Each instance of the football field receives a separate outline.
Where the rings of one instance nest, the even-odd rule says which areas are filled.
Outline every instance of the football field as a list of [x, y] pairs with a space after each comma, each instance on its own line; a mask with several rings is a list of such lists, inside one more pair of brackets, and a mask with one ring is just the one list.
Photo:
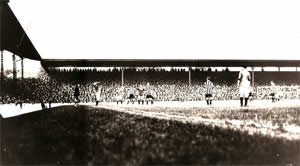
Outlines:
[[[118, 104], [115, 102], [100, 102], [98, 107], [110, 107], [120, 109], [118, 108], [123, 108], [135, 110], [142, 109], [166, 109], [170, 108], [187, 109], [193, 109], [197, 107], [203, 109], [221, 109], [244, 110], [267, 109], [274, 109], [283, 108], [281, 109], [290, 108], [300, 108], [300, 100], [284, 100], [274, 103], [269, 100], [254, 100], [248, 102], [248, 107], [240, 107], [239, 100], [218, 100], [213, 102], [212, 106], [207, 106], [205, 101], [186, 101], [182, 102], [178, 101], [160, 101], [153, 104], [146, 104], [146, 103], [138, 105], [136, 101], [134, 104], [125, 102], [122, 104]], [[0, 104], [0, 113], [2, 117], [7, 118], [38, 111], [42, 109], [40, 103], [34, 104], [24, 103], [22, 109], [14, 104]], [[73, 105], [73, 103], [52, 103], [52, 107], [55, 107], [65, 105]], [[80, 103], [80, 105], [84, 105], [95, 106], [95, 103]], [[48, 107], [47, 103], [44, 104]]]
[[[300, 139], [300, 102], [297, 100], [284, 100], [273, 103], [269, 100], [258, 100], [250, 101], [247, 107], [239, 107], [239, 100], [228, 100], [226, 101], [213, 101], [213, 106], [207, 106], [205, 101], [168, 101], [154, 102], [154, 104], [138, 104], [136, 101], [134, 104], [125, 102], [122, 104], [114, 102], [103, 102], [96, 106], [95, 103], [82, 103], [81, 105], [95, 108], [104, 109], [153, 118], [179, 121], [187, 123], [211, 125], [226, 128], [234, 128], [238, 130], [245, 131], [251, 134], [257, 133], [274, 137], [283, 137], [287, 139]], [[24, 104], [22, 109], [18, 106], [12, 104], [0, 106], [0, 112], [3, 118], [6, 118], [18, 116], [41, 110], [40, 104]], [[54, 107], [73, 105], [72, 103], [57, 103], [51, 105]]]
[[2, 145], [4, 149], [2, 156], [4, 164], [32, 164], [36, 165], [47, 164], [97, 165], [101, 164], [128, 165], [139, 165], [168, 164], [185, 165], [198, 164], [223, 165], [233, 164], [237, 165], [260, 164], [291, 164], [296, 165], [300, 163], [299, 155], [300, 151], [300, 134], [299, 130], [300, 124], [300, 106], [296, 100], [284, 100], [277, 103], [271, 103], [271, 101], [256, 101], [250, 102], [248, 107], [244, 108], [239, 107], [239, 101], [214, 101], [212, 106], [206, 106], [205, 101], [179, 102], [156, 102], [152, 105], [125, 104], [107, 103], [101, 103], [97, 106], [93, 103], [84, 103], [76, 107], [72, 104], [54, 104], [52, 108], [41, 111], [39, 105], [25, 104], [22, 110], [14, 105], [0, 105], [1, 112], [5, 108], [19, 113], [19, 116], [13, 116], [2, 119]]
[[158, 102], [152, 105], [143, 104], [130, 104], [102, 103], [99, 107], [112, 110], [149, 117], [162, 119], [182, 121], [182, 122], [196, 124], [203, 124], [216, 126], [224, 128], [232, 128], [243, 131], [247, 131], [249, 134], [253, 134], [257, 133], [274, 137], [283, 137], [287, 139], [300, 139], [300, 102], [297, 100], [285, 100], [273, 103], [269, 100], [257, 100], [251, 101], [247, 107], [239, 107], [239, 100], [231, 100], [229, 101], [214, 101], [212, 106], [207, 106], [204, 101], [170, 102]]

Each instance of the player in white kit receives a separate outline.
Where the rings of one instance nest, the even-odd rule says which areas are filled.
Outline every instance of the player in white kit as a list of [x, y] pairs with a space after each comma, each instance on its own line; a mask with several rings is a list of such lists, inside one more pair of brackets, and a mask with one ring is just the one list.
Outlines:
[[116, 99], [117, 104], [119, 104], [119, 101], [122, 105], [123, 104], [124, 96], [124, 87], [122, 86], [118, 89]]
[[273, 103], [279, 101], [282, 96], [280, 92], [279, 93], [279, 88], [277, 87], [273, 81], [270, 82], [271, 86], [271, 92], [270, 96], [272, 100]]
[[[248, 71], [246, 66], [244, 66], [242, 70], [239, 72], [238, 81], [238, 85], [240, 96], [240, 101], [241, 107], [244, 106], [246, 107], [248, 102], [249, 94], [251, 89], [250, 84], [251, 79], [250, 72]], [[244, 101], [246, 102], [243, 102]]]
[[93, 82], [94, 88], [94, 89], [96, 100], [96, 106], [98, 106], [99, 101], [100, 103], [101, 97], [101, 92], [102, 88], [100, 84], [99, 86], [99, 82], [95, 82], [94, 84]]
[[154, 102], [153, 99], [154, 101], [154, 98], [152, 94], [152, 90], [150, 86], [150, 84], [148, 81], [146, 88], [145, 87], [146, 99], [146, 104], [148, 104], [150, 100], [151, 104], [155, 103]]
[[138, 97], [137, 95], [138, 104], [144, 104], [145, 97], [144, 94], [145, 90], [143, 86], [140, 84], [138, 88], [136, 89], [137, 91]]

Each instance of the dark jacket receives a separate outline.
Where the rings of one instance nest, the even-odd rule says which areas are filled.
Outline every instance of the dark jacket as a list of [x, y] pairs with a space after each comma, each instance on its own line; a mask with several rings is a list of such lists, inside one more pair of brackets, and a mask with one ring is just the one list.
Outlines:
[[79, 87], [77, 85], [75, 88], [74, 96], [79, 96], [80, 94]]

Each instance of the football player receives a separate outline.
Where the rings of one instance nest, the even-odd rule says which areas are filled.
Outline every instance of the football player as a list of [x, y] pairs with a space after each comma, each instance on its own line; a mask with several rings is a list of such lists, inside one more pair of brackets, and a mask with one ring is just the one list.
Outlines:
[[130, 88], [128, 92], [128, 100], [127, 104], [129, 104], [129, 102], [132, 102], [133, 105], [135, 101], [134, 102], [135, 98], [135, 93], [134, 88]]
[[141, 84], [140, 84], [138, 88], [137, 87], [137, 91], [138, 97], [137, 96], [138, 104], [142, 103], [143, 105], [144, 103], [144, 93], [145, 89], [143, 88]]
[[208, 76], [205, 83], [204, 82], [204, 86], [206, 90], [205, 99], [207, 103], [207, 105], [212, 105], [212, 95], [214, 86], [212, 82], [210, 81], [210, 77]]
[[150, 100], [151, 104], [155, 103], [154, 102], [154, 100], [153, 102], [154, 98], [152, 94], [152, 90], [151, 89], [149, 81], [146, 86], [145, 93], [146, 91], [146, 103], [147, 105]]
[[79, 86], [81, 85], [77, 84], [76, 84], [74, 92], [75, 104], [76, 108], [79, 104], [80, 102], [79, 95], [80, 97], [80, 93]]
[[101, 91], [102, 89], [101, 84], [100, 86], [98, 82], [94, 82], [96, 83], [93, 83], [94, 87], [94, 90], [96, 98], [96, 106], [98, 106], [99, 101], [100, 103], [101, 97]]
[[273, 103], [280, 100], [280, 98], [277, 87], [273, 81], [270, 82], [271, 86], [271, 92], [270, 96], [272, 100]]
[[123, 98], [124, 94], [124, 87], [122, 86], [118, 89], [117, 93], [118, 95], [116, 97], [117, 104], [119, 104], [119, 101], [122, 105], [123, 104], [123, 100], [124, 96]]
[[[250, 76], [250, 72], [248, 71], [246, 66], [245, 65], [239, 73], [238, 80], [237, 86], [238, 85], [240, 96], [240, 103], [241, 107], [245, 106], [245, 107], [247, 106], [250, 90], [251, 87], [250, 86], [251, 77]], [[243, 102], [244, 101], [246, 102]]]

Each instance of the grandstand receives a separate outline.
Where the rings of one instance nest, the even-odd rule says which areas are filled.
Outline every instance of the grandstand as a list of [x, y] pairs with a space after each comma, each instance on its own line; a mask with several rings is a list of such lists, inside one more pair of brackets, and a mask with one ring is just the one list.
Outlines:
[[[279, 164], [296, 164], [300, 162], [298, 157], [299, 153], [300, 124], [299, 119], [300, 77], [300, 73], [296, 70], [300, 65], [300, 60], [244, 60], [187, 59], [43, 59], [35, 48], [8, 4], [9, 0], [0, 0], [0, 35], [1, 69], [0, 96], [1, 129], [0, 164], [88, 164], [92, 163], [99, 164], [133, 165], [150, 164]], [[150, 83], [156, 103], [152, 105], [124, 104], [119, 106], [115, 102], [120, 86], [125, 88], [125, 95], [131, 88], [135, 88], [140, 84], [145, 85]], [[249, 108], [240, 108], [238, 104], [238, 88], [236, 87], [238, 72], [229, 70], [230, 67], [248, 66], [252, 75], [252, 91], [255, 95]], [[46, 73], [40, 73], [39, 78], [18, 78], [16, 74], [16, 55], [20, 57], [39, 61]], [[203, 86], [206, 76], [210, 76], [215, 88], [213, 97], [215, 101], [212, 107], [206, 106], [204, 102], [205, 87]], [[4, 76], [3, 61], [3, 50], [13, 53], [13, 79]], [[274, 81], [282, 93], [284, 101], [272, 104], [269, 99], [269, 95], [272, 91], [269, 81]], [[95, 81], [101, 85], [101, 104], [96, 107], [94, 103], [96, 99], [94, 85]], [[81, 105], [74, 108], [74, 86], [79, 84]], [[279, 71], [254, 71], [254, 67], [276, 67]], [[290, 72], [280, 71], [280, 67], [295, 67], [296, 71]], [[210, 67], [226, 67], [225, 71], [213, 71]]]
[[[199, 68], [208, 67], [234, 67], [247, 66], [253, 69], [253, 67], [270, 67], [268, 66], [278, 67], [280, 71], [280, 67], [300, 67], [300, 60], [249, 60], [245, 59], [241, 60], [231, 59], [233, 60], [187, 59], [72, 59], [42, 59], [14, 14], [10, 8], [7, 0], [1, 0], [1, 15], [1, 38], [0, 42], [1, 58], [1, 90], [2, 98], [6, 98], [11, 95], [2, 95], [5, 94], [15, 94], [9, 99], [3, 99], [2, 102], [10, 100], [15, 103], [19, 99], [35, 102], [42, 100], [48, 101], [57, 100], [56, 102], [72, 102], [70, 89], [72, 89], [72, 84], [80, 80], [87, 84], [85, 88], [90, 94], [93, 90], [89, 89], [91, 81], [102, 81], [106, 88], [112, 90], [110, 94], [104, 97], [106, 101], [112, 101], [111, 97], [115, 95], [114, 88], [125, 85], [128, 87], [133, 86], [140, 82], [144, 83], [150, 82], [156, 86], [159, 84], [167, 86], [174, 85], [176, 90], [182, 85], [186, 87], [182, 94], [176, 94], [176, 92], [172, 92], [173, 96], [181, 96], [178, 98], [185, 98], [185, 100], [200, 100], [203, 98], [199, 93], [196, 95], [187, 95], [200, 90], [205, 77], [210, 74], [213, 78], [213, 81], [222, 87], [220, 93], [224, 90], [233, 92], [226, 96], [217, 93], [216, 99], [220, 100], [233, 99], [237, 96], [233, 87], [236, 81], [237, 73], [233, 72], [201, 72]], [[58, 86], [57, 80], [66, 79], [72, 82], [65, 85], [69, 92], [57, 92], [47, 82], [43, 82], [32, 80], [25, 80], [22, 82], [12, 81], [4, 79], [3, 58], [3, 49], [13, 53], [13, 77], [16, 81], [16, 55], [20, 56], [22, 61], [26, 58], [40, 61], [42, 66], [51, 78], [56, 79], [49, 81]], [[255, 91], [259, 90], [257, 97], [259, 99], [266, 99], [266, 93], [261, 90], [268, 90], [267, 85], [269, 81], [273, 80], [279, 84], [283, 84], [287, 86], [293, 84], [294, 88], [281, 88], [294, 93], [287, 92], [285, 98], [298, 98], [298, 95], [293, 92], [297, 91], [297, 85], [299, 78], [298, 72], [257, 72], [252, 71], [252, 85]], [[175, 70], [167, 72], [162, 71], [156, 72], [153, 68], [159, 68], [163, 69], [165, 67], [180, 67], [186, 69], [181, 71]], [[45, 89], [53, 90], [48, 94], [64, 94], [63, 96], [49, 97], [43, 97], [41, 92]], [[43, 90], [36, 89], [37, 92], [23, 92], [21, 96], [17, 92], [28, 91], [25, 87], [37, 86], [38, 84]], [[110, 72], [96, 72], [98, 67], [103, 68], [111, 67], [116, 68]], [[176, 100], [174, 97], [168, 98], [158, 95], [158, 100]], [[158, 93], [165, 94], [164, 87], [160, 88], [156, 88]], [[91, 94], [88, 98], [83, 100], [91, 103], [94, 99]], [[73, 71], [57, 70], [57, 68], [65, 68], [71, 67]], [[148, 71], [141, 71], [137, 72], [136, 68], [146, 67]], [[82, 70], [79, 68], [88, 68], [88, 70]], [[223, 86], [228, 84], [228, 88]], [[22, 72], [24, 66], [22, 64]], [[24, 77], [22, 73], [21, 79]]]

